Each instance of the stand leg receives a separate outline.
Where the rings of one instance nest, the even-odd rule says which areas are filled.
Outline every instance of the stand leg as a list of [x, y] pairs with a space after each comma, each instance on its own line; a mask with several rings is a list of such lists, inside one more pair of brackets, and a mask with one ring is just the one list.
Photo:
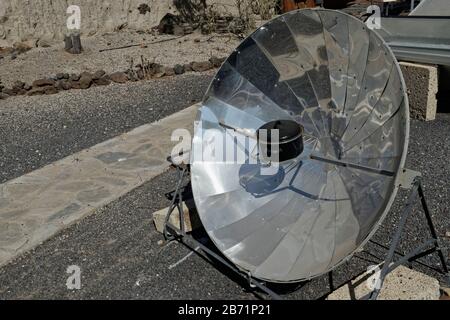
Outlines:
[[435, 248], [437, 252], [441, 262], [442, 268], [447, 277], [447, 285], [449, 285], [450, 287], [450, 275], [446, 260], [441, 248], [439, 238], [435, 229], [435, 227], [433, 223], [431, 215], [424, 193], [421, 183], [419, 183], [418, 190], [419, 195], [423, 209], [424, 209], [428, 225], [432, 236], [435, 241]]
[[[401, 214], [400, 222], [397, 230], [394, 236], [380, 274], [378, 285], [367, 297], [371, 300], [376, 300], [387, 275], [400, 265], [404, 263], [411, 263], [415, 260], [437, 251], [438, 255], [440, 259], [443, 271], [447, 276], [447, 281], [450, 280], [448, 269], [444, 255], [439, 245], [439, 241], [432, 219], [425, 197], [420, 180], [417, 180], [413, 183], [411, 192], [406, 204]], [[419, 196], [421, 203], [432, 238], [422, 244], [399, 260], [393, 263], [395, 253], [401, 239], [402, 234], [408, 218], [412, 211], [414, 202], [417, 198]], [[427, 249], [431, 245], [435, 246], [431, 249]]]

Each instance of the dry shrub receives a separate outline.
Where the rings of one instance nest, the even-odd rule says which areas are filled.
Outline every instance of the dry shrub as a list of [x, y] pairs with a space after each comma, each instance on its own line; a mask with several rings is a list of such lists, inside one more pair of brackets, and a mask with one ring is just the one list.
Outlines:
[[254, 13], [260, 15], [261, 19], [266, 20], [267, 20], [271, 19], [274, 15], [279, 4], [279, 0], [253, 0], [252, 3], [252, 8]]

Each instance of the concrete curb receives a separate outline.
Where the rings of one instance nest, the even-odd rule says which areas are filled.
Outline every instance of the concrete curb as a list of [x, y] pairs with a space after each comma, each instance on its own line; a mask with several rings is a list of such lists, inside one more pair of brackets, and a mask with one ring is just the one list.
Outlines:
[[428, 121], [435, 120], [437, 109], [437, 95], [439, 88], [438, 70], [437, 66], [403, 62], [399, 62], [405, 79], [410, 105], [410, 110], [411, 118]]

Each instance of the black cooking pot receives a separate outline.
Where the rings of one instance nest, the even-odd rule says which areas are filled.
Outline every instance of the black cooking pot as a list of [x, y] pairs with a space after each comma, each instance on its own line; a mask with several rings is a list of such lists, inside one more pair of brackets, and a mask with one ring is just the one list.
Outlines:
[[[303, 127], [295, 121], [289, 120], [277, 120], [265, 124], [257, 130], [258, 149], [259, 159], [263, 162], [281, 162], [297, 158], [302, 153], [304, 148], [303, 141]], [[278, 130], [278, 140], [277, 138], [274, 130]]]

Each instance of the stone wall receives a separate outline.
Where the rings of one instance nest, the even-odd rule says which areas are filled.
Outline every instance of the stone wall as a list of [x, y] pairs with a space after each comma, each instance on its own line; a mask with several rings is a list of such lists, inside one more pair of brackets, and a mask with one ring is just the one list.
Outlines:
[[[9, 47], [18, 42], [24, 42], [32, 46], [36, 45], [40, 41], [50, 43], [62, 40], [67, 31], [66, 24], [67, 20], [70, 15], [65, 12], [70, 5], [78, 5], [81, 10], [81, 30], [82, 36], [89, 36], [111, 32], [126, 28], [139, 31], [148, 31], [157, 26], [163, 17], [168, 13], [179, 14], [174, 4], [174, 0], [0, 0], [0, 47]], [[235, 0], [182, 0], [192, 2], [197, 5], [203, 3], [216, 9], [222, 13], [229, 12], [236, 15]]]
[[0, 46], [10, 46], [16, 42], [26, 42], [33, 46], [38, 40], [53, 42], [62, 40], [66, 30], [66, 22], [69, 15], [65, 12], [70, 5], [78, 5], [81, 10], [81, 31], [83, 36], [105, 33], [125, 28], [136, 30], [147, 31], [158, 25], [159, 21], [168, 13], [177, 13], [172, 0], [51, 0], [0, 0]]

